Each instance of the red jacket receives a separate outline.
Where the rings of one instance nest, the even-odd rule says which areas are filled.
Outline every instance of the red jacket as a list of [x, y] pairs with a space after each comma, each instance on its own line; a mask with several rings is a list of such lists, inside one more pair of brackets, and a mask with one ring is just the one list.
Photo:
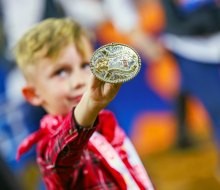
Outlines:
[[39, 164], [47, 189], [52, 190], [74, 189], [85, 190], [89, 189], [100, 190], [106, 189], [119, 190], [129, 189], [133, 190], [144, 189], [148, 189], [152, 190], [153, 186], [130, 141], [122, 130], [118, 125], [113, 114], [108, 111], [102, 111], [99, 115], [96, 123], [93, 127], [88, 129], [79, 127], [75, 123], [71, 113], [64, 118], [59, 116], [54, 117], [47, 114], [41, 121], [41, 126], [40, 130], [23, 141], [18, 152], [20, 155], [29, 149], [34, 143], [38, 142], [37, 151], [37, 163]]

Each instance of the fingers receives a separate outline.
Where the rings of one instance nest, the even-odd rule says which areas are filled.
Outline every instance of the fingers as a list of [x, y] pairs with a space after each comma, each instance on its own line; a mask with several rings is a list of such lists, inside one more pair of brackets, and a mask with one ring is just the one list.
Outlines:
[[100, 86], [103, 82], [93, 75], [90, 80], [92, 81], [90, 81], [91, 83], [91, 88], [94, 88]]
[[116, 84], [111, 84], [115, 90], [119, 90], [123, 83], [118, 83]]
[[104, 88], [105, 85], [107, 87], [105, 88], [109, 88], [114, 91], [118, 91], [123, 83], [108, 83], [103, 81], [99, 79], [93, 75], [91, 78], [91, 87], [92, 89], [100, 87], [98, 88]]

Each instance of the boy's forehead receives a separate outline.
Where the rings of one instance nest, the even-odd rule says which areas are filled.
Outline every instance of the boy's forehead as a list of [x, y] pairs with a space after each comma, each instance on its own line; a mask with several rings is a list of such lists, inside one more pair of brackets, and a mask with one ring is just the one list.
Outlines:
[[63, 62], [64, 61], [69, 58], [73, 58], [75, 56], [80, 57], [83, 59], [81, 60], [86, 60], [90, 59], [93, 52], [93, 48], [92, 45], [89, 40], [85, 38], [86, 39], [82, 39], [80, 43], [81, 43], [80, 47], [77, 47], [76, 43], [74, 43], [72, 42], [67, 44], [58, 51], [57, 52], [54, 56], [43, 56], [38, 59], [36, 63], [36, 66], [39, 62], [39, 64], [43, 62], [49, 64], [56, 65]]
[[[62, 45], [53, 53], [48, 55], [44, 53], [44, 50], [42, 50], [43, 54], [47, 56], [41, 57], [44, 58], [49, 58], [55, 61], [59, 59], [62, 53], [63, 55], [64, 51], [66, 51], [68, 47], [72, 46], [76, 50], [79, 55], [83, 57], [89, 53], [87, 52], [93, 51], [93, 47], [91, 42], [88, 38], [87, 36], [83, 35], [80, 38], [74, 41], [72, 40]], [[47, 49], [46, 51], [52, 52], [51, 49]]]

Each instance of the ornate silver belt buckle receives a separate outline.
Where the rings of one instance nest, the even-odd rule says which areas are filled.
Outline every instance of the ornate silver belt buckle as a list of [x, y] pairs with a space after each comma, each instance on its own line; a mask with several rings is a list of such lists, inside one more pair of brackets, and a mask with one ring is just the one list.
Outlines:
[[112, 83], [122, 83], [128, 81], [132, 79], [137, 75], [140, 70], [141, 66], [141, 61], [139, 56], [137, 52], [132, 48], [127, 45], [118, 43], [111, 43], [100, 47], [94, 52], [90, 62], [90, 67], [93, 74], [99, 79], [105, 82]]

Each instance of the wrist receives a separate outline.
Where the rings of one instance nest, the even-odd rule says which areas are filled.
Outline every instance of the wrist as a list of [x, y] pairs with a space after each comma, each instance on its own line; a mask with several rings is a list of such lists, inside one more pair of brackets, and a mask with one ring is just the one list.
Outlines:
[[98, 114], [104, 107], [98, 104], [99, 103], [93, 100], [89, 98], [91, 97], [86, 93], [85, 93], [79, 103], [74, 110], [74, 112], [75, 120], [77, 124], [86, 128], [92, 127], [94, 123], [98, 115]]

